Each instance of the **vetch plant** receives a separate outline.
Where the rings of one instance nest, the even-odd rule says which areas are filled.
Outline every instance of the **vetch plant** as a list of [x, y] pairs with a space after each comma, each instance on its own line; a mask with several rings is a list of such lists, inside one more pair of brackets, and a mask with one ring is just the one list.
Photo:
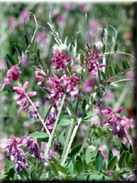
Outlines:
[[[80, 49], [76, 38], [75, 42], [68, 42], [68, 37], [64, 40], [61, 39], [52, 21], [47, 23], [50, 29], [49, 34], [53, 37], [55, 41], [50, 59], [51, 67], [41, 58], [39, 48], [35, 46], [35, 38], [40, 27], [34, 14], [30, 13], [27, 17], [28, 21], [31, 15], [35, 23], [35, 29], [31, 39], [25, 32], [24, 40], [26, 46], [22, 48], [15, 44], [16, 54], [17, 54], [16, 61], [8, 55], [7, 60], [9, 67], [4, 76], [0, 87], [1, 93], [7, 85], [14, 85], [12, 89], [18, 95], [17, 102], [21, 111], [28, 111], [29, 117], [40, 122], [41, 129], [21, 138], [11, 136], [4, 146], [1, 143], [1, 150], [6, 153], [7, 158], [10, 163], [1, 179], [4, 180], [54, 180], [83, 180], [87, 181], [94, 180], [119, 180], [128, 179], [135, 174], [136, 168], [134, 153], [135, 146], [130, 139], [134, 139], [134, 134], [127, 127], [128, 118], [122, 116], [123, 106], [116, 110], [114, 110], [107, 105], [104, 109], [103, 97], [111, 87], [117, 87], [117, 83], [125, 81], [130, 81], [130, 79], [125, 79], [123, 75], [128, 71], [134, 69], [130, 67], [129, 60], [126, 58], [118, 63], [113, 63], [113, 54], [120, 54], [134, 58], [132, 55], [121, 51], [116, 41], [117, 31], [112, 43], [108, 41], [108, 32], [106, 28], [104, 30], [104, 36], [102, 41], [94, 45], [88, 45], [84, 50]], [[35, 101], [37, 95], [37, 91], [29, 91], [29, 78], [23, 84], [21, 81], [21, 66], [22, 58], [27, 57], [28, 59], [35, 55], [33, 59], [34, 63], [35, 78], [37, 83], [37, 87], [41, 88], [44, 95], [42, 101], [49, 104], [46, 114], [40, 113], [40, 109], [43, 104], [39, 100]], [[112, 150], [113, 146], [108, 147], [108, 155], [102, 152], [99, 143], [108, 138], [116, 139], [120, 157], [113, 155]], [[88, 127], [85, 135], [83, 134], [84, 140], [74, 143], [81, 131], [81, 125]], [[96, 145], [93, 141], [92, 136], [96, 137]], [[94, 125], [99, 118], [101, 123], [97, 121], [98, 125]], [[26, 19], [24, 23], [26, 29]], [[92, 120], [95, 123], [92, 125]], [[106, 115], [107, 119], [105, 120]]]

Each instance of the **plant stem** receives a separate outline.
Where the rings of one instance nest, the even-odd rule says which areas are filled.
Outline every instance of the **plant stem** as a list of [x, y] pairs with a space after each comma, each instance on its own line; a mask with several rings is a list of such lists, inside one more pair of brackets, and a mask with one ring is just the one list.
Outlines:
[[39, 180], [42, 173], [44, 166], [43, 164], [42, 164], [39, 171], [38, 178]]
[[75, 121], [73, 120], [69, 129], [69, 131], [67, 135], [67, 140], [66, 138], [65, 144], [61, 158], [61, 163], [63, 160], [63, 159], [65, 152], [66, 152], [69, 141], [72, 134], [72, 131], [74, 127], [75, 123]]
[[66, 151], [61, 162], [62, 167], [63, 166], [67, 158], [67, 156], [69, 152], [71, 146], [75, 136], [79, 126], [82, 120], [82, 118], [78, 118], [77, 125], [75, 126], [72, 134], [69, 142], [67, 146]]
[[45, 153], [45, 157], [47, 157], [49, 150], [51, 146], [52, 141], [53, 139], [57, 124], [59, 120], [62, 110], [65, 100], [66, 96], [66, 94], [64, 94], [62, 99], [60, 108], [58, 113], [57, 116], [54, 126], [54, 127], [50, 136], [49, 139]]
[[0, 85], [0, 91], [1, 93], [4, 83], [4, 78], [2, 82]]
[[122, 54], [127, 55], [133, 58], [134, 59], [136, 58], [132, 55], [124, 52], [105, 52], [107, 53], [100, 54], [99, 57], [104, 56], [102, 55], [115, 54]]
[[30, 183], [30, 179], [29, 179], [27, 171], [25, 169], [23, 170], [27, 178], [27, 182], [28, 180]]
[[[45, 122], [50, 112], [52, 107], [53, 107], [53, 103], [52, 103], [49, 108], [44, 119], [44, 123]], [[41, 131], [43, 131], [45, 129], [42, 127]]]
[[49, 136], [50, 136], [50, 133], [46, 126], [44, 122], [44, 118], [43, 120], [39, 113], [37, 109], [29, 97], [25, 91], [24, 94], [32, 106], [36, 112], [38, 116], [38, 117], [46, 131]]

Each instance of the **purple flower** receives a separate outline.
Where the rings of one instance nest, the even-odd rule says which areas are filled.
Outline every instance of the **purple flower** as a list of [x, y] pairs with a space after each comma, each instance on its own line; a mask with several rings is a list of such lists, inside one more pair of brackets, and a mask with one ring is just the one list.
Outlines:
[[50, 132], [51, 133], [53, 129], [54, 125], [54, 124], [56, 120], [55, 108], [53, 106], [47, 120], [46, 119], [46, 123], [45, 121], [47, 127]]
[[119, 138], [124, 138], [126, 136], [125, 129], [125, 125], [123, 125], [123, 122], [121, 118], [116, 116], [116, 114], [120, 114], [122, 111], [123, 107], [121, 107], [117, 110], [115, 111], [111, 111], [113, 110], [109, 107], [105, 107], [107, 108], [104, 110], [100, 110], [101, 114], [106, 115], [110, 115], [110, 118], [103, 122], [101, 123], [104, 125], [109, 125], [109, 130], [110, 128], [111, 132], [112, 130], [114, 135], [118, 135]]
[[40, 155], [39, 157], [39, 147], [37, 141], [37, 139], [30, 137], [24, 137], [26, 138], [22, 138], [22, 140], [21, 144], [25, 147], [30, 149], [29, 152], [30, 157], [32, 154], [33, 154], [35, 158], [39, 159]]
[[11, 84], [9, 80], [9, 79], [15, 81], [17, 81], [19, 77], [19, 76], [21, 73], [19, 70], [19, 69], [18, 65], [15, 65], [11, 67], [7, 72], [6, 77], [5, 75], [4, 81], [5, 85], [10, 85]]
[[44, 156], [47, 145], [47, 143], [43, 142], [41, 144], [41, 151], [40, 158], [43, 163], [51, 159], [52, 159], [53, 156], [56, 156], [57, 158], [58, 154], [57, 151], [54, 151], [53, 148], [50, 148], [49, 152], [47, 157], [45, 159], [45, 156]]
[[37, 41], [40, 47], [44, 53], [47, 53], [48, 49], [46, 48], [49, 46], [46, 46], [50, 44], [50, 40], [48, 35], [44, 32], [40, 32], [38, 33], [37, 33], [36, 37], [36, 41]]
[[[43, 69], [35, 67], [37, 68], [34, 69], [36, 69], [35, 73], [36, 77], [36, 79], [41, 80], [43, 81], [38, 82], [37, 85], [39, 86], [44, 85], [46, 80], [47, 80], [47, 75]], [[48, 73], [48, 70], [47, 71]]]
[[9, 28], [11, 26], [15, 26], [16, 22], [14, 17], [12, 16], [10, 16], [8, 20], [8, 23], [7, 21]]
[[[36, 111], [34, 110], [33, 106], [29, 106], [29, 112], [30, 118], [33, 118], [38, 119], [38, 115]], [[41, 102], [35, 102], [33, 103], [37, 109], [40, 109]]]
[[93, 91], [93, 86], [95, 82], [95, 78], [90, 78], [84, 82], [82, 90], [87, 93], [91, 93], [92, 89]]
[[65, 20], [65, 16], [63, 15], [61, 15], [57, 18], [56, 23], [57, 25], [61, 27], [63, 26]]
[[52, 74], [52, 78], [47, 80], [47, 84], [52, 87], [49, 89], [46, 88], [46, 92], [47, 90], [49, 94], [44, 100], [46, 101], [47, 100], [57, 100], [57, 102], [59, 102], [63, 95], [65, 91], [66, 87], [67, 87], [66, 93], [71, 96], [77, 97], [78, 93], [78, 90], [77, 86], [79, 82], [80, 84], [80, 78], [73, 76], [68, 77], [65, 75], [64, 75], [60, 78], [58, 78], [53, 72]]
[[[99, 59], [99, 55], [97, 54], [96, 53], [93, 49], [92, 51], [87, 52], [86, 55], [87, 53], [88, 61], [85, 56], [83, 60], [85, 62], [87, 62], [88, 66], [88, 73], [91, 74], [93, 75], [91, 76], [95, 76], [99, 69], [103, 67], [105, 67], [105, 65], [104, 64], [100, 64], [96, 61]], [[82, 67], [85, 67], [85, 64], [81, 63], [80, 64], [82, 68], [82, 69], [86, 70], [87, 69]]]
[[[28, 99], [25, 95], [25, 92], [30, 99], [32, 97], [33, 97], [37, 95], [37, 92], [36, 91], [30, 92], [28, 92], [26, 93], [26, 90], [29, 86], [29, 82], [27, 80], [22, 87], [22, 84], [18, 83], [18, 87], [13, 87], [13, 91], [14, 90], [17, 92], [15, 93], [19, 95], [19, 97], [17, 99], [17, 105], [21, 106], [20, 107], [20, 110], [26, 111], [28, 107], [29, 105], [29, 113], [30, 117], [30, 118], [34, 118], [37, 119], [38, 117], [37, 111], [36, 111], [32, 105], [30, 107], [29, 104], [29, 100]], [[40, 107], [41, 102], [35, 102], [33, 103], [36, 108], [37, 109], [41, 108]]]
[[26, 9], [24, 9], [21, 13], [19, 17], [21, 25], [22, 24], [23, 24], [26, 18], [27, 21], [29, 16], [29, 11]]
[[26, 157], [22, 149], [19, 147], [18, 146], [20, 143], [20, 139], [18, 138], [13, 137], [15, 136], [11, 136], [7, 143], [7, 144], [4, 149], [7, 149], [7, 156], [10, 156], [11, 160], [14, 160], [14, 163], [18, 173], [25, 168], [29, 168], [28, 165]]
[[53, 54], [53, 59], [52, 57], [51, 62], [54, 62], [55, 63], [55, 67], [52, 67], [57, 70], [60, 69], [65, 69], [66, 67], [67, 62], [70, 62], [71, 60], [71, 56], [65, 57], [67, 56], [62, 53], [58, 51], [59, 52], [55, 51], [57, 52]]
[[111, 103], [114, 97], [114, 93], [111, 91], [110, 91], [106, 92], [106, 94], [104, 96], [104, 100], [106, 104], [107, 104]]
[[87, 12], [88, 11], [86, 7], [86, 4], [82, 2], [79, 2], [77, 3], [79, 8], [82, 12]]

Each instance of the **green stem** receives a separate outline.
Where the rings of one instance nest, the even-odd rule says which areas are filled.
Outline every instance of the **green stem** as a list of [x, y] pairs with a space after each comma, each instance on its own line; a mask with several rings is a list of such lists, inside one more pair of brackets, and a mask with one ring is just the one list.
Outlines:
[[73, 141], [76, 134], [79, 126], [82, 120], [82, 118], [79, 118], [77, 122], [77, 124], [74, 128], [73, 132], [70, 139], [66, 149], [66, 151], [61, 162], [62, 167], [63, 166], [67, 158], [67, 156], [68, 154]]
[[64, 103], [65, 102], [66, 94], [64, 94], [62, 99], [60, 108], [58, 113], [57, 116], [54, 126], [54, 127], [50, 136], [49, 139], [45, 153], [45, 157], [47, 157], [49, 150], [51, 146], [55, 131], [60, 117]]
[[31, 182], [30, 181], [30, 180], [27, 172], [24, 168], [23, 170], [27, 178], [27, 181]]
[[104, 56], [102, 55], [115, 54], [122, 54], [127, 55], [133, 58], [134, 59], [136, 58], [132, 55], [124, 52], [105, 52], [107, 53], [100, 54], [99, 57]]
[[63, 151], [61, 159], [61, 163], [63, 160], [63, 159], [65, 152], [66, 152], [69, 141], [72, 134], [73, 126], [74, 128], [75, 121], [73, 120], [69, 129], [69, 130], [66, 141], [65, 140], [65, 145]]
[[44, 166], [43, 164], [42, 164], [39, 171], [38, 178], [39, 179], [40, 179]]

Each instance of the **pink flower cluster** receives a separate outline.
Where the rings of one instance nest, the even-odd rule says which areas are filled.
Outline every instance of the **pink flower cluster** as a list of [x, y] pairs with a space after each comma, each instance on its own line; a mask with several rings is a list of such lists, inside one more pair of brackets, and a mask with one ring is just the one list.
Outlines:
[[15, 65], [13, 66], [8, 70], [6, 75], [4, 79], [4, 84], [6, 85], [10, 85], [11, 83], [9, 80], [17, 81], [19, 77], [19, 76], [21, 73], [19, 70], [19, 69], [18, 65]]
[[47, 82], [47, 84], [51, 86], [53, 88], [47, 89], [46, 87], [46, 91], [47, 90], [49, 94], [48, 97], [45, 98], [45, 102], [47, 100], [57, 100], [61, 99], [65, 91], [66, 88], [66, 93], [71, 96], [77, 97], [78, 93], [78, 91], [77, 84], [81, 81], [80, 78], [73, 76], [68, 77], [64, 74], [61, 78], [57, 77], [53, 72], [52, 74], [52, 79], [48, 79]]
[[[14, 86], [16, 87], [13, 87], [13, 90], [15, 90], [16, 94], [20, 96], [17, 99], [17, 105], [21, 106], [20, 107], [20, 110], [26, 111], [28, 107], [29, 103], [29, 101], [27, 97], [26, 96], [27, 95], [30, 98], [37, 95], [37, 92], [33, 91], [34, 92], [28, 92], [26, 93], [26, 89], [29, 87], [29, 83], [30, 82], [26, 81], [23, 86], [18, 81], [18, 87]], [[34, 108], [31, 104], [29, 107], [29, 110], [30, 118], [34, 118], [36, 119], [38, 118], [37, 111], [36, 112]], [[42, 103], [39, 102], [34, 102], [33, 105], [37, 108], [35, 109], [39, 109], [40, 108], [40, 104]], [[27, 94], [25, 96], [25, 93]]]
[[52, 109], [49, 115], [47, 120], [46, 121], [46, 125], [48, 129], [50, 132], [51, 133], [53, 129], [55, 121], [56, 121], [55, 108], [52, 108]]
[[65, 20], [65, 16], [64, 15], [60, 15], [55, 22], [56, 22], [57, 25], [61, 27], [63, 26]]
[[17, 146], [20, 144], [20, 139], [18, 138], [13, 137], [15, 136], [11, 136], [6, 145], [4, 148], [5, 149], [7, 149], [7, 156], [10, 156], [11, 160], [14, 160], [14, 163], [18, 173], [25, 168], [29, 168], [28, 165], [26, 157], [22, 149], [20, 149], [22, 148]]
[[124, 138], [126, 135], [125, 130], [125, 126], [122, 121], [123, 121], [122, 118], [116, 116], [116, 114], [120, 114], [121, 113], [123, 108], [121, 106], [118, 110], [114, 111], [109, 107], [105, 107], [107, 108], [104, 110], [100, 110], [101, 114], [104, 115], [111, 115], [109, 116], [111, 117], [102, 123], [104, 125], [108, 125], [110, 126], [109, 129], [114, 132], [113, 133], [114, 135], [118, 135], [119, 138]]
[[13, 160], [18, 173], [22, 170], [26, 168], [29, 168], [27, 161], [27, 159], [25, 155], [23, 149], [22, 151], [22, 147], [28, 148], [29, 150], [29, 156], [35, 155], [34, 156], [34, 157], [41, 160], [40, 152], [39, 151], [39, 147], [37, 141], [37, 139], [30, 137], [14, 138], [16, 137], [12, 136], [8, 139], [8, 141], [2, 149], [5, 150], [7, 150], [7, 156], [10, 156], [11, 160]]
[[55, 63], [55, 67], [52, 67], [57, 70], [61, 68], [64, 69], [66, 68], [66, 63], [71, 61], [71, 56], [65, 57], [67, 56], [62, 53], [58, 51], [56, 51], [53, 55], [53, 59], [52, 57], [51, 62], [54, 62]]
[[82, 90], [87, 93], [91, 93], [93, 89], [93, 85], [95, 84], [95, 78], [91, 78], [87, 79], [83, 84], [83, 86]]
[[43, 69], [37, 67], [34, 69], [36, 69], [35, 73], [36, 77], [36, 79], [41, 80], [43, 81], [38, 82], [37, 85], [39, 86], [44, 85], [46, 80], [47, 80], [47, 76]]
[[95, 61], [98, 59], [99, 59], [99, 55], [97, 54], [96, 53], [93, 49], [92, 52], [88, 52], [89, 61], [88, 70], [89, 73], [93, 73], [92, 74], [94, 77], [98, 69], [103, 68], [101, 67], [105, 67], [105, 65], [103, 64], [99, 64]]

